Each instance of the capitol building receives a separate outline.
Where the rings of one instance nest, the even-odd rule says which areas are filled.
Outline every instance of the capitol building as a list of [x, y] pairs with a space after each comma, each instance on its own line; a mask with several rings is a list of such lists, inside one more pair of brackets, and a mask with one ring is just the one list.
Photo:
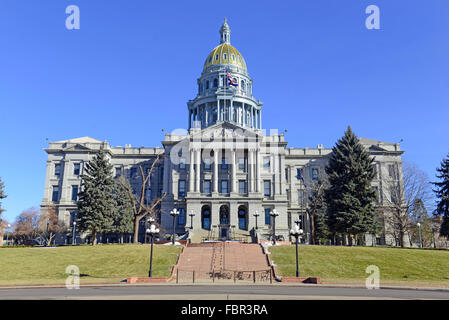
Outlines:
[[[307, 188], [325, 174], [325, 167], [332, 150], [319, 145], [315, 148], [305, 148], [289, 147], [284, 133], [263, 129], [262, 122], [263, 103], [252, 95], [254, 80], [250, 77], [244, 57], [231, 43], [231, 31], [226, 19], [219, 31], [219, 44], [206, 57], [201, 75], [197, 80], [198, 90], [195, 97], [187, 102], [187, 129], [177, 130], [167, 134], [159, 147], [110, 146], [108, 142], [87, 137], [51, 142], [45, 150], [48, 154], [44, 194], [41, 206], [43, 211], [54, 206], [60, 218], [70, 229], [76, 216], [78, 195], [85, 163], [92, 159], [100, 148], [104, 148], [114, 168], [114, 177], [125, 176], [139, 193], [140, 175], [139, 166], [148, 169], [157, 158], [158, 162], [146, 188], [146, 202], [166, 194], [160, 206], [159, 222], [165, 234], [172, 234], [173, 218], [169, 213], [175, 208], [180, 212], [175, 221], [175, 230], [179, 238], [190, 238], [192, 242], [200, 242], [206, 239], [225, 239], [251, 241], [271, 238], [273, 223], [279, 239], [289, 240], [289, 231], [298, 217], [304, 232], [303, 242], [308, 242], [310, 235], [310, 222], [306, 212], [308, 199]], [[360, 138], [361, 142], [375, 159], [376, 177], [372, 183], [378, 194], [377, 207], [381, 210], [386, 206], [389, 193], [385, 188], [389, 179], [398, 179], [391, 172], [401, 172], [403, 152], [399, 144]], [[393, 244], [387, 233], [388, 226], [383, 222], [384, 230], [373, 239], [367, 234], [367, 241], [375, 241], [379, 244]], [[145, 228], [140, 228], [141, 240]], [[274, 222], [272, 212], [278, 213]]]

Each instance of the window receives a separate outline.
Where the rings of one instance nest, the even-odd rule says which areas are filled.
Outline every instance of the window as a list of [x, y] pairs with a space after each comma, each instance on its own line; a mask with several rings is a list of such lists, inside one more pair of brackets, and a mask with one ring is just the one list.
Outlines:
[[246, 230], [247, 228], [246, 214], [246, 210], [243, 208], [239, 208], [238, 213], [238, 217], [239, 229]]
[[227, 55], [225, 52], [223, 55], [223, 59], [226, 60], [227, 60]]
[[297, 178], [298, 180], [302, 180], [303, 178], [303, 170], [299, 168], [297, 170]]
[[209, 180], [205, 180], [203, 183], [203, 193], [208, 194], [212, 193], [211, 192], [211, 181]]
[[52, 200], [53, 202], [57, 202], [59, 199], [59, 186], [53, 186], [52, 191]]
[[76, 175], [80, 175], [80, 163], [75, 163], [74, 166], [74, 170], [73, 174]]
[[288, 170], [290, 169], [286, 168], [285, 169], [285, 178], [288, 182]]
[[239, 158], [238, 163], [238, 168], [241, 170], [245, 170], [245, 158]]
[[271, 196], [271, 181], [269, 180], [264, 180], [264, 196]]
[[178, 197], [185, 197], [186, 181], [184, 180], [179, 180], [178, 185]]
[[231, 54], [231, 58], [234, 62], [235, 58], [234, 54]]
[[212, 61], [212, 57], [211, 55], [208, 62], [211, 63]]
[[206, 90], [209, 89], [209, 82], [207, 79], [206, 84]]
[[312, 180], [318, 180], [318, 172], [319, 172], [317, 168], [312, 168]]
[[210, 230], [211, 218], [210, 210], [207, 206], [206, 208], [203, 208], [202, 213], [202, 227], [203, 229]]
[[56, 164], [55, 165], [55, 171], [54, 175], [58, 177], [60, 177], [61, 169], [61, 165], [62, 164], [58, 163]]
[[391, 164], [388, 166], [389, 172], [389, 176], [392, 178], [396, 177], [395, 176], [395, 168], [393, 164]]
[[116, 167], [115, 170], [115, 176], [117, 179], [120, 175], [121, 177], [122, 172], [121, 167]]
[[290, 201], [290, 190], [288, 189], [286, 189], [287, 201]]
[[219, 55], [217, 53], [215, 56], [215, 60], [218, 60], [219, 59]]
[[72, 201], [77, 201], [78, 199], [78, 185], [73, 185], [72, 188]]
[[246, 182], [245, 180], [240, 180], [239, 183], [239, 193], [241, 194], [245, 194], [247, 193]]
[[222, 161], [221, 166], [222, 169], [228, 169], [228, 166], [226, 157], [222, 157]]
[[210, 170], [211, 168], [211, 159], [207, 158], [205, 159], [204, 160], [204, 164], [203, 166], [205, 170]]
[[184, 158], [180, 158], [179, 169], [185, 169], [186, 167], [186, 159]]
[[265, 223], [266, 225], [270, 225], [271, 223], [271, 218], [270, 214], [271, 210], [270, 208], [266, 208], [264, 209], [265, 215]]
[[304, 202], [305, 198], [304, 200], [304, 190], [298, 190], [298, 205], [300, 206], [304, 206], [305, 203]]
[[178, 221], [178, 225], [185, 225], [186, 221], [186, 213], [185, 208], [180, 208], [179, 210]]
[[213, 82], [214, 89], [215, 88], [219, 87], [218, 86], [218, 79], [215, 78]]
[[228, 180], [222, 180], [221, 183], [221, 193], [225, 193], [224, 194], [228, 193]]
[[377, 170], [377, 164], [374, 164], [373, 167], [374, 177], [377, 178], [378, 177]]
[[379, 204], [379, 191], [378, 186], [374, 186], [373, 188], [376, 196], [375, 203], [376, 205]]
[[270, 158], [271, 157], [267, 156], [263, 158], [263, 166], [265, 169], [269, 169], [270, 167]]
[[130, 178], [132, 178], [136, 176], [137, 174], [137, 168], [134, 167], [130, 169]]
[[241, 82], [241, 88], [244, 92], [245, 90], [245, 82], [243, 79]]

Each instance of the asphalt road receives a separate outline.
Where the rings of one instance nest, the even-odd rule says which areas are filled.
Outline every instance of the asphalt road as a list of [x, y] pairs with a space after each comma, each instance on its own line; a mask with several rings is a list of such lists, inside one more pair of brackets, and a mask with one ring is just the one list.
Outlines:
[[321, 299], [342, 299], [346, 300], [361, 299], [375, 300], [380, 299], [449, 299], [449, 291], [439, 290], [407, 289], [374, 289], [339, 287], [309, 286], [261, 285], [143, 285], [134, 286], [125, 285], [121, 286], [109, 286], [83, 287], [79, 289], [53, 288], [42, 288], [0, 289], [0, 300], [73, 300], [83, 299], [94, 300], [99, 299], [104, 300], [123, 299], [143, 300], [141, 299], [164, 300], [261, 300], [267, 299], [272, 300], [279, 299], [283, 300], [298, 299], [310, 300]]

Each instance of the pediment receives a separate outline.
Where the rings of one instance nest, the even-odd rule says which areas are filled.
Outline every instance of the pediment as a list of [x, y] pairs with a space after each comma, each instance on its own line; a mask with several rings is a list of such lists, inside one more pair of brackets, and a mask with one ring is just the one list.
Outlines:
[[369, 148], [370, 151], [387, 151], [387, 150], [376, 145], [371, 145]]
[[201, 140], [220, 140], [235, 139], [239, 140], [248, 139], [248, 138], [253, 139], [257, 138], [260, 134], [255, 131], [250, 129], [246, 129], [228, 122], [222, 122], [215, 125], [201, 130], [193, 133], [193, 139], [197, 140], [201, 138]]
[[82, 151], [91, 150], [91, 149], [83, 145], [79, 144], [67, 144], [67, 143], [63, 145], [63, 150], [66, 151]]

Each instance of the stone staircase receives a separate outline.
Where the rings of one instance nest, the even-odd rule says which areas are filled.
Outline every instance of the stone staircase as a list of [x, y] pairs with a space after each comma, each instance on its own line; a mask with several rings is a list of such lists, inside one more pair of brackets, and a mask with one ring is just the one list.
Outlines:
[[249, 280], [253, 278], [261, 280], [270, 278], [269, 265], [260, 245], [234, 242], [205, 242], [203, 243], [193, 243], [185, 247], [183, 252], [180, 256], [176, 272], [178, 281], [190, 281], [225, 279]]

